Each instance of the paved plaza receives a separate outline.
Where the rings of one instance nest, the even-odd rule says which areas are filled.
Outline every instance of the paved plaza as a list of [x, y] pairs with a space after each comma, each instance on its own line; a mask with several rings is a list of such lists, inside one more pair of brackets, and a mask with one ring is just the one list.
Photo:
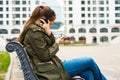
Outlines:
[[[92, 57], [96, 62], [100, 68], [102, 72], [107, 78], [107, 80], [120, 80], [120, 44], [101, 44], [103, 45], [93, 46], [75, 46], [77, 47], [69, 46], [60, 46], [60, 49], [58, 53], [57, 54], [62, 60], [66, 60], [74, 58], [85, 57]], [[21, 69], [19, 64], [18, 64], [19, 62], [14, 52], [12, 55], [11, 53], [12, 61], [11, 70], [10, 74], [12, 75], [10, 75], [11, 79], [9, 80], [24, 80], [23, 77]]]

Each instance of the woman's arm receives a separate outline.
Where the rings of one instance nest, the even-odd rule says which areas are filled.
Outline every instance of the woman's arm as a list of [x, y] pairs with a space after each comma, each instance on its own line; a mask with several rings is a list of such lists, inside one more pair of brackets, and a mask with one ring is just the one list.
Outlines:
[[48, 61], [54, 56], [56, 56], [54, 55], [58, 52], [59, 48], [59, 47], [58, 45], [55, 41], [49, 48], [44, 38], [45, 35], [41, 34], [43, 33], [39, 31], [35, 31], [35, 32], [31, 30], [30, 30], [28, 34], [29, 34], [29, 40], [32, 46], [32, 47], [37, 55], [38, 55], [39, 59], [41, 59], [41, 61]]

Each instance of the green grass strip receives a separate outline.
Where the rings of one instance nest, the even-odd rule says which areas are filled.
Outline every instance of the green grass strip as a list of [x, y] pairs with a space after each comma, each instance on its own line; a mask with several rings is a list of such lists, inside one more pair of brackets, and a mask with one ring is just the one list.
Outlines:
[[7, 72], [8, 68], [10, 64], [10, 57], [9, 53], [4, 51], [0, 51], [0, 73], [3, 73]]

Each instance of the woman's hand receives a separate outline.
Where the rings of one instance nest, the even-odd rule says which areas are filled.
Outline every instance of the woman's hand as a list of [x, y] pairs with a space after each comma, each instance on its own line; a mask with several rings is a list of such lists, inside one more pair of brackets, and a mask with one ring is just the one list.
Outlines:
[[44, 28], [48, 35], [51, 35], [50, 24], [51, 26], [49, 19], [47, 24], [45, 21], [46, 20], [41, 19], [42, 23], [43, 21], [43, 26], [42, 27]]
[[64, 36], [61, 37], [56, 40], [57, 45], [58, 44], [62, 44], [62, 43], [64, 40]]

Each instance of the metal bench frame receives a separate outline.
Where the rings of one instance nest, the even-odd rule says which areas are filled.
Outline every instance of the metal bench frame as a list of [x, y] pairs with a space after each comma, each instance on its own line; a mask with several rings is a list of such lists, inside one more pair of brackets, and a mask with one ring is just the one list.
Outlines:
[[[33, 70], [28, 57], [26, 53], [26, 51], [22, 44], [18, 42], [14, 41], [15, 42], [11, 42], [7, 43], [6, 48], [7, 51], [10, 52], [14, 52], [15, 51], [19, 59], [21, 66], [22, 71], [23, 69], [24, 80], [42, 80], [38, 78], [33, 71]], [[74, 77], [74, 80], [85, 80], [82, 78], [78, 78]]]

